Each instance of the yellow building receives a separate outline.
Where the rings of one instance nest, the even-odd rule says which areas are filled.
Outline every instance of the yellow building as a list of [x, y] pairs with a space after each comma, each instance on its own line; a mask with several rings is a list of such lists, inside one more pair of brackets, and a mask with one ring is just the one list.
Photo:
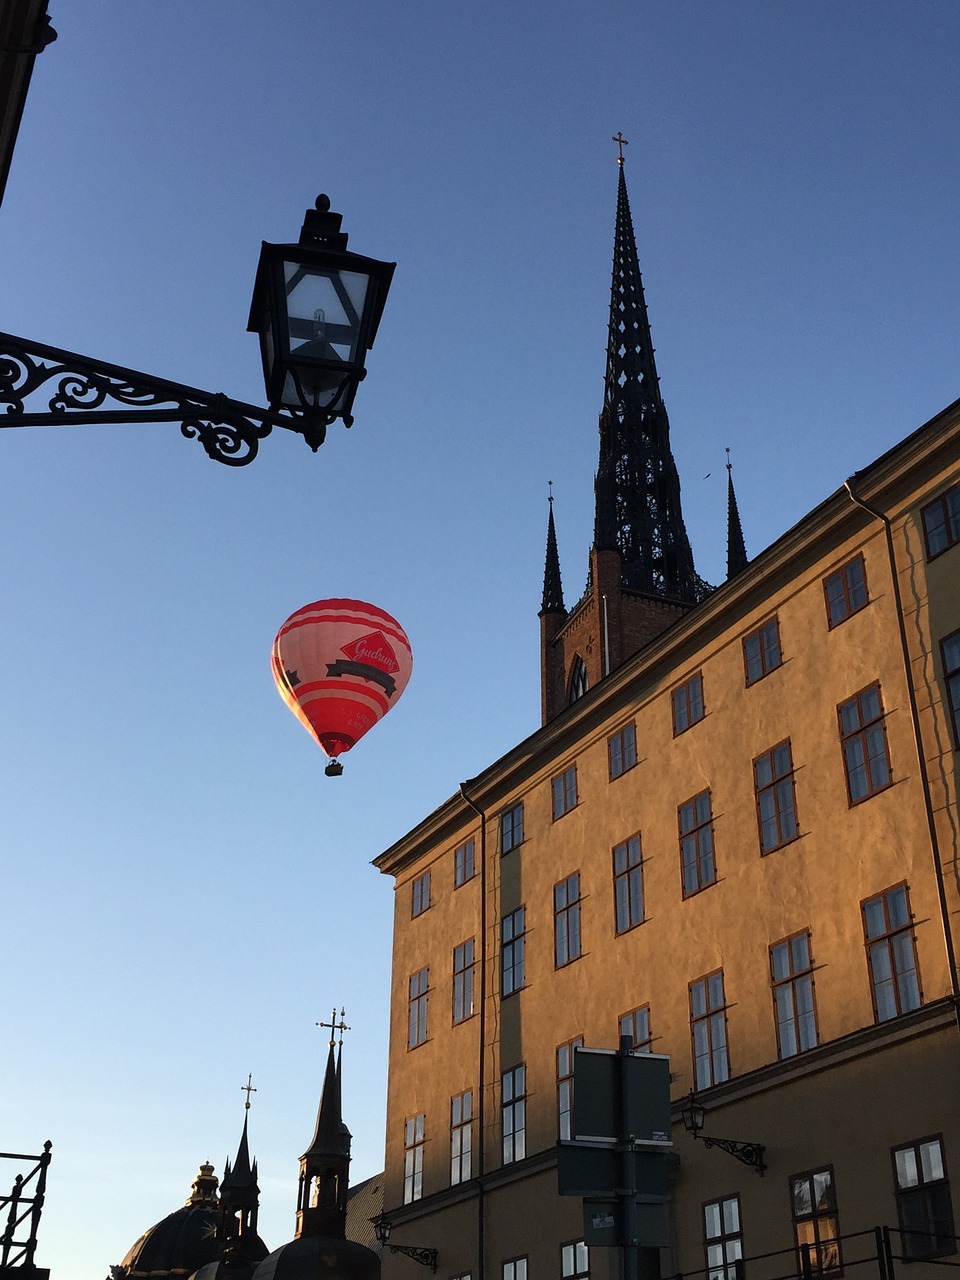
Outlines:
[[[669, 1055], [674, 1117], [666, 1247], [640, 1255], [643, 1271], [733, 1279], [738, 1258], [757, 1280], [799, 1272], [885, 1274], [876, 1258], [911, 1259], [911, 1275], [959, 1261], [949, 1184], [960, 1185], [960, 1008], [955, 937], [960, 906], [958, 767], [960, 744], [960, 401], [867, 467], [748, 564], [730, 488], [731, 577], [713, 592], [695, 574], [683, 526], [621, 167], [607, 377], [590, 582], [577, 607], [564, 609], [551, 508], [541, 628], [544, 724], [375, 860], [396, 882], [385, 1202], [393, 1243], [437, 1248], [440, 1275], [478, 1280], [606, 1279], [624, 1266], [618, 1249], [586, 1247], [582, 1201], [557, 1195], [557, 1141], [571, 1136], [574, 1047], [615, 1047], [625, 1033], [641, 1052]], [[764, 1172], [703, 1139], [712, 1136], [763, 1147]], [[692, 1089], [706, 1111], [700, 1141], [684, 1129], [680, 1111]], [[409, 1274], [410, 1259], [384, 1252], [385, 1280]]]

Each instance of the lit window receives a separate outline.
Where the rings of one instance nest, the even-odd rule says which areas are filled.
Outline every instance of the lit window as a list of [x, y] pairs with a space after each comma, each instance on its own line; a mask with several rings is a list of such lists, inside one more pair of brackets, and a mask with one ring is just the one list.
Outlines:
[[408, 990], [408, 1049], [415, 1048], [427, 1040], [427, 1012], [429, 967], [425, 967], [410, 976]]
[[955, 748], [960, 749], [960, 630], [949, 636], [941, 642], [944, 674], [953, 730]]
[[823, 1275], [839, 1273], [842, 1266], [836, 1197], [832, 1169], [827, 1168], [791, 1177], [790, 1182], [794, 1235], [801, 1274]]
[[955, 485], [930, 504], [923, 508], [921, 513], [926, 541], [928, 559], [932, 559], [960, 541], [960, 485]]
[[577, 1037], [557, 1047], [556, 1055], [558, 1114], [558, 1130], [560, 1140], [569, 1140], [572, 1136], [572, 1121], [574, 1078], [574, 1065], [575, 1049], [583, 1046], [583, 1037]]
[[635, 724], [631, 723], [610, 737], [608, 743], [609, 776], [611, 780], [617, 778], [637, 764], [636, 731]]
[[687, 897], [716, 882], [716, 872], [710, 792], [704, 791], [678, 807], [678, 816], [683, 892], [683, 896]]
[[829, 628], [833, 628], [852, 614], [866, 606], [868, 599], [864, 560], [861, 554], [824, 579], [824, 589]]
[[422, 1113], [405, 1121], [404, 1138], [404, 1178], [403, 1199], [405, 1204], [421, 1199], [423, 1192], [423, 1159], [425, 1136], [425, 1115]]
[[577, 805], [577, 781], [576, 766], [571, 766], [552, 779], [552, 787], [553, 819], [556, 820]]
[[502, 1142], [503, 1163], [508, 1164], [523, 1159], [525, 1154], [525, 1066], [521, 1064], [501, 1074]]
[[690, 984], [690, 1006], [694, 1064], [695, 1086], [698, 1091], [728, 1079], [730, 1074], [727, 1046], [725, 1002], [723, 972], [719, 970]]
[[471, 838], [463, 844], [457, 847], [454, 852], [454, 881], [455, 887], [459, 887], [475, 876], [475, 840]]
[[771, 978], [776, 1019], [779, 1058], [783, 1059], [816, 1046], [818, 1041], [809, 932], [803, 931], [772, 945], [770, 949]]
[[840, 733], [850, 806], [861, 802], [891, 783], [891, 770], [887, 747], [883, 709], [879, 685], [875, 684], [858, 693], [838, 707]]
[[458, 1023], [470, 1017], [474, 1011], [475, 948], [473, 939], [469, 939], [455, 948], [453, 954], [453, 1022]]
[[633, 1048], [645, 1052], [650, 1052], [652, 1048], [652, 1035], [650, 1027], [650, 1012], [649, 1005], [645, 1005], [621, 1015], [618, 1021], [619, 1037], [630, 1037]]
[[471, 1179], [472, 1147], [472, 1090], [467, 1090], [451, 1098], [451, 1167], [450, 1180], [452, 1186]]
[[579, 958], [581, 954], [580, 913], [580, 880], [579, 873], [574, 873], [554, 886], [555, 961], [556, 967], [561, 967]]
[[527, 1280], [528, 1272], [528, 1260], [526, 1256], [505, 1261], [502, 1265], [502, 1280]]
[[521, 907], [503, 918], [501, 926], [501, 958], [502, 994], [505, 998], [524, 986], [524, 962], [525, 908]]
[[505, 854], [521, 844], [523, 840], [523, 804], [520, 803], [500, 814], [500, 848], [501, 854]]
[[911, 915], [906, 884], [899, 884], [865, 901], [862, 905], [865, 938], [875, 1014], [877, 1022], [886, 1021], [919, 1007], [922, 1001]]
[[788, 739], [754, 760], [754, 778], [761, 853], [768, 853], [795, 839], [799, 833], [796, 812], [794, 775], [790, 743]]
[[955, 1235], [951, 1200], [941, 1138], [933, 1137], [893, 1149], [897, 1204], [905, 1258], [912, 1259], [948, 1255], [957, 1253], [957, 1239]]
[[582, 1240], [561, 1245], [561, 1274], [562, 1280], [589, 1280], [589, 1253], [587, 1245]]
[[736, 1262], [743, 1258], [739, 1197], [733, 1196], [704, 1204], [704, 1243], [706, 1262], [707, 1280], [737, 1280]]
[[589, 683], [586, 667], [581, 657], [577, 654], [572, 665], [568, 689], [568, 702], [572, 704], [587, 692]]
[[699, 672], [673, 691], [671, 696], [672, 702], [673, 728], [674, 737], [704, 718], [703, 681]]
[[778, 622], [775, 617], [743, 639], [743, 650], [747, 685], [754, 684], [782, 664], [782, 655], [780, 646]]
[[643, 922], [644, 914], [641, 845], [639, 832], [613, 848], [613, 869], [616, 933], [622, 933]]
[[412, 881], [412, 908], [411, 913], [412, 917], [417, 917], [428, 909], [431, 904], [430, 899], [430, 872], [428, 871]]

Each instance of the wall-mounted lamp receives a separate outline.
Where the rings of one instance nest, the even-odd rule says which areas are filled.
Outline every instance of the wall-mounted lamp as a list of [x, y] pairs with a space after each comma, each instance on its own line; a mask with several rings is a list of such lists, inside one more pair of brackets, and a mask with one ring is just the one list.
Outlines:
[[383, 1212], [370, 1220], [373, 1225], [376, 1238], [381, 1245], [390, 1249], [392, 1253], [400, 1253], [423, 1265], [429, 1266], [435, 1274], [438, 1266], [438, 1251], [434, 1248], [426, 1248], [415, 1246], [399, 1245], [388, 1243], [392, 1225]]
[[702, 1134], [704, 1123], [705, 1109], [697, 1098], [695, 1091], [691, 1090], [684, 1102], [681, 1112], [681, 1117], [684, 1127], [694, 1138], [703, 1141], [705, 1148], [716, 1147], [730, 1154], [746, 1165], [755, 1169], [761, 1177], [765, 1171], [766, 1167], [764, 1160], [765, 1146], [754, 1142], [744, 1142], [716, 1137], [709, 1137]]

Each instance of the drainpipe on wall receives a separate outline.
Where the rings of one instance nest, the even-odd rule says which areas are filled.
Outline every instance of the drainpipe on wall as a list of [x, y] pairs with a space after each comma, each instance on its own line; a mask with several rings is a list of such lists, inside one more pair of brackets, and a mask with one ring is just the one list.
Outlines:
[[919, 714], [911, 672], [910, 657], [894, 547], [891, 521], [886, 514], [869, 506], [855, 491], [853, 486], [854, 476], [843, 484], [852, 501], [883, 524], [893, 588], [910, 711], [938, 894], [941, 922], [949, 968], [956, 1021], [960, 1031], [960, 983], [943, 876], [939, 842], [922, 740]]
[[608, 611], [607, 597], [605, 593], [602, 597], [602, 617], [603, 639], [603, 665], [602, 676], [609, 675], [610, 669], [609, 636]]
[[480, 969], [478, 1034], [479, 1038], [477, 1122], [478, 1130], [476, 1183], [477, 1187], [477, 1224], [478, 1280], [485, 1280], [485, 1203], [483, 1183], [485, 1140], [485, 1040], [487, 976], [487, 898], [486, 815], [466, 794], [466, 783], [460, 783], [459, 790], [462, 799], [478, 815], [480, 822], [480, 838], [479, 842], [481, 907], [480, 918]]

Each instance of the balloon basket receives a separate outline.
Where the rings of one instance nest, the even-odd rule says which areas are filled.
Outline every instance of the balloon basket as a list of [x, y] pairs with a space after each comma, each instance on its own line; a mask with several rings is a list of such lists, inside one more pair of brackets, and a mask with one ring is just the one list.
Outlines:
[[337, 759], [331, 759], [326, 766], [324, 772], [326, 776], [331, 777], [341, 776], [343, 772], [343, 767]]

